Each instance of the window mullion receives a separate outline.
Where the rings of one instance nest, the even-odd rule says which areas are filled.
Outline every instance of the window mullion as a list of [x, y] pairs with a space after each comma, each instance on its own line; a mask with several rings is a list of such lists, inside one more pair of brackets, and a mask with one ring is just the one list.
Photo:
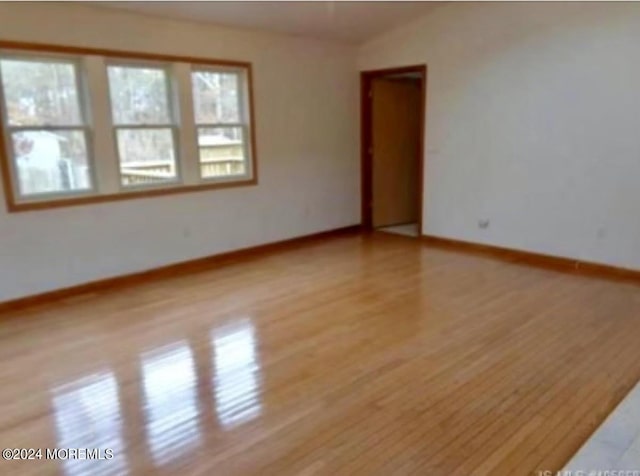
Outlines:
[[52, 132], [61, 131], [90, 131], [90, 126], [86, 124], [78, 124], [80, 125], [58, 126], [20, 126], [10, 125], [6, 128], [11, 132], [19, 132], [42, 131]]
[[197, 126], [199, 128], [208, 128], [212, 129], [227, 128], [240, 128], [245, 127], [248, 125], [244, 123], [231, 123], [219, 122], [217, 123], [198, 123]]
[[253, 152], [250, 137], [250, 130], [247, 125], [243, 125], [241, 129], [242, 133], [242, 144], [244, 155], [245, 165], [246, 169], [245, 174], [249, 177], [253, 177], [254, 175], [252, 156]]
[[178, 158], [184, 184], [194, 185], [200, 182], [200, 167], [197, 128], [194, 119], [194, 113], [191, 77], [191, 68], [189, 64], [185, 63], [175, 63], [172, 65], [173, 77], [175, 84], [175, 94], [174, 103], [178, 103], [180, 107], [174, 106], [175, 118], [178, 123], [177, 133], [179, 137], [178, 145], [179, 143]]
[[176, 127], [176, 125], [171, 123], [165, 124], [116, 124], [112, 127], [116, 130], [145, 130], [166, 129], [172, 129]]
[[93, 128], [93, 134], [92, 141], [96, 184], [95, 188], [102, 194], [108, 194], [119, 193], [119, 174], [118, 157], [116, 151], [115, 135], [112, 125], [112, 117], [109, 99], [109, 88], [104, 57], [94, 56], [88, 56], [85, 60], [86, 67], [87, 93], [91, 107], [89, 118]]
[[254, 177], [253, 162], [252, 157], [255, 152], [252, 148], [251, 135], [249, 124], [249, 118], [251, 113], [249, 102], [249, 80], [248, 73], [238, 74], [238, 105], [240, 113], [241, 128], [242, 132], [242, 145], [244, 153], [246, 175], [250, 178]]

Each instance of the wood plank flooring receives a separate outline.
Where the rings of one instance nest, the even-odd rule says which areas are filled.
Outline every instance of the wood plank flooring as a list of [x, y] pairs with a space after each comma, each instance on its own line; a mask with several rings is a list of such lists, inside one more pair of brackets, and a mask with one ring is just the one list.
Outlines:
[[0, 474], [325, 475], [528, 475], [540, 470], [559, 470], [640, 378], [640, 286], [526, 266], [429, 246], [410, 238], [376, 233], [321, 240], [258, 256], [243, 257], [212, 270], [150, 282], [5, 314], [0, 321], [0, 448], [97, 448], [113, 450], [113, 459], [92, 461], [70, 458], [66, 460], [0, 461]]

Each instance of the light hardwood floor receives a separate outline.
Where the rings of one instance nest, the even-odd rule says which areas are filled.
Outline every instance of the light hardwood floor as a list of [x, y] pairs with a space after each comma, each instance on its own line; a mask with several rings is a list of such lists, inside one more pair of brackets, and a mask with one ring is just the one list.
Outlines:
[[111, 448], [115, 459], [104, 461], [0, 461], [0, 474], [352, 475], [357, 474], [480, 475], [523, 475], [561, 468], [640, 377], [640, 286], [553, 271], [427, 246], [412, 238], [379, 233], [329, 239], [240, 259], [213, 270], [141, 284], [4, 315], [0, 322], [0, 448]]

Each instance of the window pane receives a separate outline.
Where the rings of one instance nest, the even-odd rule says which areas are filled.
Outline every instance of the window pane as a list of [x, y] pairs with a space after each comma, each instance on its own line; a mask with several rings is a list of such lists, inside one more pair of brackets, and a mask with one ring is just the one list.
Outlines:
[[170, 111], [168, 101], [167, 76], [165, 70], [158, 68], [119, 66], [108, 66], [108, 72], [113, 118], [115, 123], [119, 125], [140, 124], [170, 124]]
[[219, 123], [240, 123], [239, 102], [239, 76], [235, 73], [223, 73], [215, 72], [199, 71], [192, 73], [192, 80], [195, 117], [196, 123], [206, 124]]
[[177, 178], [173, 136], [171, 128], [161, 129], [117, 129], [117, 138], [120, 163], [122, 185], [140, 185], [170, 181]]
[[0, 69], [9, 125], [14, 126], [45, 126], [52, 125], [65, 126], [82, 125], [76, 78], [76, 71], [73, 64], [63, 62], [45, 61], [37, 61], [18, 59], [1, 59], [0, 64]]
[[19, 191], [22, 196], [46, 193], [56, 193], [91, 189], [91, 184], [85, 135], [82, 130], [71, 130], [69, 131], [27, 131], [15, 132], [11, 134], [15, 160], [15, 166], [19, 182]]
[[240, 127], [218, 127], [214, 128], [198, 128], [198, 139], [199, 153], [201, 168], [201, 178], [209, 178], [242, 175], [247, 173], [246, 161], [243, 136], [243, 129]]

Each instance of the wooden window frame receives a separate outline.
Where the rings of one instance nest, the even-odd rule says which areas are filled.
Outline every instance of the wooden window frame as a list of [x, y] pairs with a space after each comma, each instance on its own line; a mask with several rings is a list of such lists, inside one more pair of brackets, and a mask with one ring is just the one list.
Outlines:
[[[188, 63], [194, 70], [198, 67], [207, 68], [216, 68], [225, 67], [239, 69], [245, 71], [247, 96], [246, 101], [249, 117], [246, 123], [249, 129], [247, 146], [250, 150], [248, 160], [251, 176], [241, 176], [235, 181], [233, 177], [201, 180], [195, 184], [172, 182], [141, 188], [126, 187], [115, 193], [100, 193], [95, 170], [92, 170], [92, 190], [79, 192], [75, 195], [56, 195], [56, 199], [39, 199], [24, 200], [17, 198], [8, 149], [10, 138], [4, 136], [8, 126], [0, 117], [0, 169], [7, 211], [11, 213], [31, 211], [152, 197], [227, 188], [258, 185], [258, 174], [252, 63], [244, 61], [225, 60], [197, 57], [117, 50], [19, 42], [0, 40], [0, 50], [8, 50], [16, 55], [25, 54], [51, 54], [85, 56], [99, 56], [104, 58], [106, 63], [130, 60], [136, 62]], [[176, 150], [176, 164], [179, 169], [185, 160], [177, 143], [173, 143]], [[95, 165], [94, 149], [88, 143], [92, 150], [88, 151]]]
[[[195, 112], [195, 103], [194, 108], [193, 122], [196, 134], [196, 142], [198, 139], [200, 129], [237, 128], [241, 130], [242, 137], [243, 153], [246, 158], [246, 165], [247, 169], [245, 173], [240, 175], [225, 177], [204, 177], [200, 170], [199, 179], [204, 183], [210, 183], [216, 181], [220, 182], [225, 181], [250, 177], [253, 175], [253, 162], [252, 158], [254, 154], [253, 145], [249, 135], [252, 128], [251, 121], [252, 114], [246, 97], [250, 87], [248, 75], [241, 68], [225, 66], [215, 66], [191, 65], [190, 73], [192, 78], [194, 73], [204, 72], [219, 73], [227, 73], [236, 74], [238, 81], [238, 91], [237, 104], [239, 116], [237, 122], [220, 122], [204, 123], [198, 122]], [[198, 163], [200, 167], [202, 163], [200, 153], [198, 149]], [[192, 96], [192, 104], [195, 100]]]
[[[180, 124], [177, 118], [177, 111], [176, 98], [178, 94], [172, 80], [171, 65], [165, 62], [134, 61], [127, 59], [106, 60], [105, 66], [107, 73], [107, 87], [109, 96], [111, 129], [114, 138], [115, 152], [118, 168], [119, 188], [121, 192], [181, 186], [183, 178], [180, 152]], [[157, 123], [132, 123], [128, 124], [116, 122], [113, 110], [114, 105], [111, 99], [112, 87], [109, 77], [109, 67], [147, 68], [161, 71], [164, 77], [167, 106], [168, 120], [167, 124]], [[118, 134], [119, 130], [153, 130], [168, 129], [172, 137], [172, 151], [174, 159], [176, 172], [175, 177], [162, 181], [147, 184], [127, 185], [123, 184], [123, 165]]]
[[[86, 88], [86, 82], [83, 76], [81, 60], [76, 56], [46, 53], [35, 54], [29, 53], [12, 52], [7, 54], [3, 52], [2, 57], [26, 62], [66, 64], [72, 66], [74, 75], [74, 80], [79, 110], [79, 124], [18, 126], [9, 124], [9, 112], [6, 105], [2, 84], [0, 84], [0, 125], [4, 125], [1, 130], [5, 135], [7, 147], [11, 147], [12, 141], [12, 134], [18, 132], [41, 131], [54, 133], [60, 131], [74, 131], [79, 132], [83, 135], [86, 149], [86, 158], [89, 169], [89, 188], [73, 190], [45, 192], [39, 193], [34, 196], [24, 195], [20, 192], [19, 175], [15, 161], [9, 160], [7, 165], [11, 180], [11, 192], [25, 201], [42, 201], [91, 196], [98, 193], [98, 187], [95, 174], [95, 162], [93, 142], [93, 131], [85, 92]], [[6, 149], [7, 157], [11, 154]]]

